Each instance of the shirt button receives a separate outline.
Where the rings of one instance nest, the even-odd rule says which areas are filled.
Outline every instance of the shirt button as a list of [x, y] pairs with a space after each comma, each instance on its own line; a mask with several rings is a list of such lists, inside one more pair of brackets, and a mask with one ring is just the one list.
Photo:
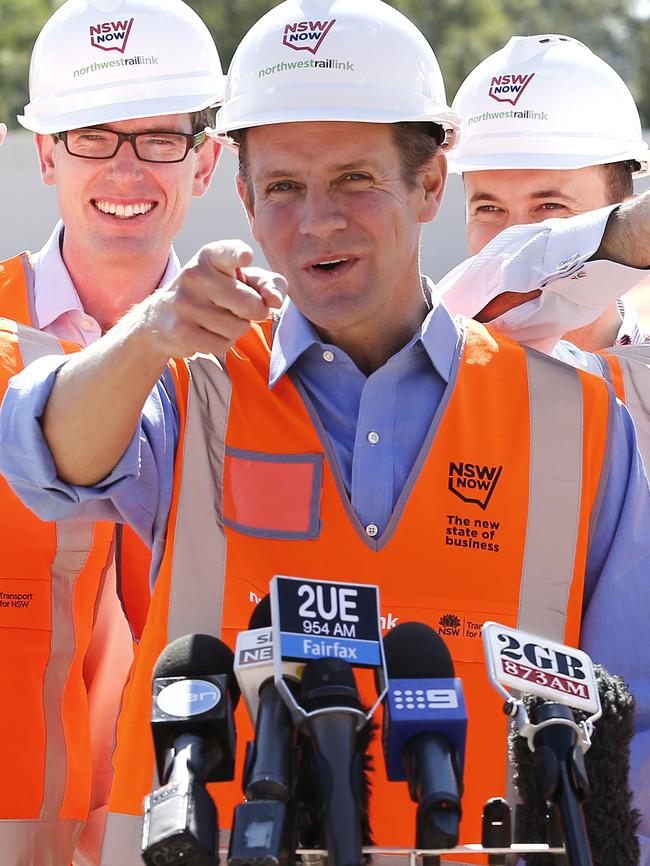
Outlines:
[[368, 434], [367, 438], [369, 443], [374, 446], [375, 445], [380, 441], [380, 437], [378, 433], [374, 431], [372, 431]]
[[378, 529], [377, 525], [371, 523], [366, 526], [365, 530], [367, 535], [371, 537], [375, 537], [378, 533]]
[[327, 362], [332, 362], [334, 359], [334, 354], [333, 352], [329, 350], [325, 350], [322, 355], [323, 359]]
[[81, 320], [81, 328], [86, 331], [88, 331], [92, 329], [92, 324], [91, 320], [85, 318]]

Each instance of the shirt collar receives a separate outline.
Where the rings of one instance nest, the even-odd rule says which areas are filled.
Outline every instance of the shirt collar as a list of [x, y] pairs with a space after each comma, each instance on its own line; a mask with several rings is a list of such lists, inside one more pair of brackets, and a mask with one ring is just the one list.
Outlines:
[[[34, 288], [34, 303], [38, 329], [45, 329], [61, 316], [70, 311], [84, 312], [80, 299], [61, 255], [61, 240], [64, 227], [63, 222], [59, 220], [48, 240], [41, 250], [31, 257], [35, 271]], [[180, 271], [180, 263], [174, 249], [172, 248], [160, 286], [174, 279]]]
[[[409, 342], [400, 352], [404, 352], [420, 341], [436, 370], [446, 383], [449, 380], [459, 334], [457, 326], [442, 301], [433, 283], [428, 277], [423, 277], [423, 288], [429, 300], [431, 308], [417, 332]], [[292, 302], [290, 298], [286, 298], [281, 310], [279, 321], [274, 333], [270, 362], [269, 387], [273, 388], [311, 345], [324, 346], [312, 325]]]
[[79, 297], [61, 256], [60, 245], [63, 228], [63, 222], [59, 220], [45, 245], [33, 258], [35, 271], [34, 294], [35, 311], [38, 329], [44, 329], [65, 313], [74, 310], [83, 311]]
[[642, 342], [646, 339], [645, 335], [641, 331], [639, 315], [634, 308], [627, 303], [620, 299], [617, 302], [618, 309], [622, 320], [621, 325], [616, 338], [615, 345], [633, 345]]

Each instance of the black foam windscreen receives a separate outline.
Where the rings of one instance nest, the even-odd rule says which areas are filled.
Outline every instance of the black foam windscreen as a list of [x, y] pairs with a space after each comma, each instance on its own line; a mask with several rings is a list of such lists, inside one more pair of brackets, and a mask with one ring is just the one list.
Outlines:
[[270, 595], [267, 594], [259, 601], [251, 615], [249, 622], [249, 630], [268, 627], [272, 625], [271, 609], [270, 604]]
[[343, 706], [360, 709], [361, 705], [355, 678], [351, 666], [345, 661], [335, 658], [323, 658], [308, 661], [305, 666], [300, 683], [301, 703], [308, 712], [326, 707]]
[[383, 643], [387, 669], [389, 679], [439, 679], [454, 678], [454, 667], [449, 650], [444, 641], [430, 626], [419, 622], [406, 622], [398, 625], [389, 631], [383, 639]]
[[187, 678], [224, 674], [228, 675], [229, 689], [233, 705], [236, 706], [240, 696], [240, 690], [233, 673], [234, 653], [223, 641], [213, 636], [204, 634], [187, 634], [176, 639], [166, 646], [158, 658], [153, 674], [154, 678], [182, 677]]
[[[596, 722], [590, 749], [585, 754], [585, 762], [590, 788], [583, 805], [588, 836], [591, 843], [594, 866], [635, 866], [640, 860], [639, 840], [636, 834], [640, 823], [640, 813], [632, 807], [632, 793], [629, 783], [630, 745], [634, 730], [634, 698], [623, 679], [610, 674], [602, 666], [594, 666], [603, 714]], [[535, 771], [535, 759], [526, 739], [513, 730], [509, 739], [509, 754], [514, 767], [514, 780], [525, 807], [525, 836], [529, 839], [542, 839], [546, 825], [544, 799], [541, 785]], [[553, 862], [551, 855], [530, 855], [526, 860], [533, 866], [550, 866]], [[545, 702], [541, 697], [525, 696], [523, 700], [529, 713]], [[588, 717], [584, 712], [573, 710], [574, 719], [579, 722]]]

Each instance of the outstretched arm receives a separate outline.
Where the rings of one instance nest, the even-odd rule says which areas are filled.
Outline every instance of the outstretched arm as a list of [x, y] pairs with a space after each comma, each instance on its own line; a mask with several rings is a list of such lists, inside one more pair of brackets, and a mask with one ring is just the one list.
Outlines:
[[623, 203], [610, 214], [600, 246], [594, 257], [611, 261], [637, 268], [650, 268], [650, 189], [644, 193]]
[[246, 332], [252, 321], [262, 321], [268, 317], [270, 308], [281, 306], [282, 297], [277, 288], [280, 278], [266, 271], [246, 270], [252, 259], [252, 251], [243, 241], [221, 241], [204, 247], [169, 286], [163, 287], [133, 309], [101, 340], [69, 360], [59, 372], [43, 417], [44, 434], [55, 462], [58, 476], [68, 484], [90, 486], [105, 478], [123, 455], [138, 424], [143, 404], [170, 356], [187, 357], [197, 352], [221, 355]]

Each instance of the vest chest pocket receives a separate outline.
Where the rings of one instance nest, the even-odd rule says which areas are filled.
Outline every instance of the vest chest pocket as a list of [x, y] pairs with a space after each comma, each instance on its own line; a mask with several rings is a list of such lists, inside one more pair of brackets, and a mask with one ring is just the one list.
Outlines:
[[226, 448], [224, 468], [223, 517], [226, 526], [248, 536], [271, 539], [316, 539], [320, 532], [320, 503], [322, 483], [323, 455], [315, 453], [305, 454], [273, 454]]

